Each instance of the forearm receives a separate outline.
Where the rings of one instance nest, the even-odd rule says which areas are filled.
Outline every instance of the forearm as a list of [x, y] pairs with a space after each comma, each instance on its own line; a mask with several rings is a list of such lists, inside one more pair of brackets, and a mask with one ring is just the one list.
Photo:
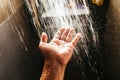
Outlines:
[[57, 62], [55, 61], [50, 61], [52, 62], [45, 60], [45, 62], [42, 74], [40, 80], [63, 80], [64, 76], [65, 68], [65, 66], [61, 65]]

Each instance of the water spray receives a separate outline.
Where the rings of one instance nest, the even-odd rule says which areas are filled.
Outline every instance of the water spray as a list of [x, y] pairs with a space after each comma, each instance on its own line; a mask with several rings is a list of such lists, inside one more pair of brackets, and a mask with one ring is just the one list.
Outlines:
[[[88, 64], [91, 69], [97, 72], [94, 67], [91, 63], [90, 60], [92, 57], [90, 53], [89, 54], [90, 45], [94, 46], [94, 48], [95, 48], [98, 42], [98, 36], [97, 32], [94, 27], [92, 19], [90, 15], [91, 14], [87, 3], [87, 0], [30, 0], [34, 2], [32, 3], [30, 3], [26, 0], [28, 7], [28, 8], [31, 12], [32, 17], [33, 21], [34, 24], [36, 28], [39, 33], [39, 36], [41, 36], [41, 32], [45, 31], [48, 35], [49, 39], [52, 39], [57, 30], [61, 27], [74, 27], [76, 31], [77, 32], [81, 33], [82, 36], [80, 41], [78, 43], [75, 49], [73, 54], [76, 60], [76, 62], [73, 64], [81, 64], [83, 58], [82, 58], [81, 54], [88, 59]], [[78, 63], [77, 59], [78, 60], [80, 61]], [[39, 23], [40, 25], [37, 24]]]

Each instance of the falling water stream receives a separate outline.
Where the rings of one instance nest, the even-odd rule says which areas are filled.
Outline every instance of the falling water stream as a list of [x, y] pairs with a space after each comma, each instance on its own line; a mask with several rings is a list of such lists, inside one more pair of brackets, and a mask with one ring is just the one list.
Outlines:
[[[81, 44], [82, 50], [83, 48], [88, 58], [89, 56], [87, 46], [88, 43], [90, 42], [89, 37], [90, 37], [93, 42], [92, 42], [94, 46], [96, 46], [98, 41], [97, 37], [97, 33], [93, 27], [92, 24], [93, 23], [91, 18], [90, 15], [90, 11], [85, 0], [32, 0], [30, 1], [26, 0], [27, 5], [29, 9], [30, 10], [33, 17], [33, 21], [36, 28], [39, 33], [40, 36], [41, 34], [41, 32], [46, 31], [44, 32], [48, 33], [49, 38], [51, 39], [59, 28], [62, 27], [74, 27], [76, 31], [76, 32], [80, 32], [82, 34], [81, 39], [79, 43]], [[76, 51], [78, 50], [75, 50], [77, 54], [80, 54]]]
[[[96, 61], [96, 57], [98, 48], [97, 47], [99, 43], [98, 38], [98, 34], [96, 29], [93, 25], [93, 21], [91, 17], [91, 14], [87, 0], [25, 0], [25, 2], [29, 11], [31, 14], [33, 23], [35, 27], [39, 34], [39, 38], [40, 37], [42, 32], [46, 32], [48, 34], [49, 40], [51, 40], [56, 32], [60, 27], [74, 27], [76, 31], [77, 32], [81, 33], [81, 38], [78, 43], [74, 50], [72, 61], [69, 63], [71, 63], [73, 67], [73, 72], [74, 70], [74, 69], [77, 65], [81, 70], [81, 80], [86, 80], [87, 75], [91, 74], [95, 74], [97, 77], [97, 79], [95, 80], [101, 80], [100, 77], [102, 74], [101, 70], [98, 70], [98, 66], [97, 68], [98, 63]], [[22, 27], [20, 27], [20, 30], [17, 26], [16, 23], [11, 21], [11, 25], [13, 25], [12, 30], [17, 33], [17, 34], [19, 37], [21, 42], [20, 45], [23, 45], [25, 50], [28, 51], [28, 49], [26, 45], [24, 40], [25, 38], [24, 36], [25, 34]], [[6, 10], [6, 16], [9, 16], [8, 14], [12, 14], [14, 15], [16, 13], [14, 3], [13, 5], [14, 1], [9, 0], [9, 2], [8, 2], [10, 7], [6, 7], [11, 9], [10, 13], [7, 13], [10, 11]], [[27, 24], [21, 20], [18, 19], [22, 17], [19, 14], [15, 19], [15, 20], [18, 24], [20, 20], [22, 23], [20, 26]], [[1, 10], [5, 10], [2, 7], [3, 3], [2, 5], [0, 2]], [[0, 16], [1, 18], [5, 16]], [[8, 17], [9, 20], [10, 17]], [[86, 72], [89, 71], [89, 73]], [[87, 69], [89, 70], [84, 70]], [[1, 56], [1, 52], [0, 54]], [[19, 1], [18, 2], [19, 4]], [[83, 78], [84, 77], [86, 78]]]
[[[96, 68], [97, 63], [93, 58], [93, 54], [89, 53], [94, 49], [93, 51], [97, 50], [97, 46], [99, 41], [98, 40], [98, 34], [93, 25], [93, 22], [91, 17], [91, 13], [89, 9], [87, 0], [29, 0], [31, 1], [26, 0], [26, 5], [27, 3], [28, 8], [31, 13], [33, 21], [33, 22], [39, 34], [40, 37], [43, 31], [47, 33], [49, 37], [49, 40], [51, 40], [51, 39], [59, 28], [62, 27], [74, 27], [76, 31], [76, 32], [80, 32], [82, 36], [74, 51], [73, 56], [75, 60], [73, 64], [78, 65], [82, 64], [87, 58], [87, 66], [89, 66], [90, 70], [96, 74], [98, 74], [98, 70]], [[82, 74], [84, 77], [86, 75], [84, 71], [83, 70]], [[100, 78], [98, 77], [97, 79], [99, 80]], [[99, 73], [102, 74], [102, 72]], [[91, 47], [92, 45], [92, 48]]]

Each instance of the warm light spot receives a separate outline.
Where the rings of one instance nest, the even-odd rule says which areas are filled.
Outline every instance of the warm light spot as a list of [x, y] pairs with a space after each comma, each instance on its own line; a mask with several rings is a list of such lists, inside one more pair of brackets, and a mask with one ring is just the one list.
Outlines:
[[102, 6], [104, 2], [104, 0], [92, 0], [93, 3], [99, 6]]

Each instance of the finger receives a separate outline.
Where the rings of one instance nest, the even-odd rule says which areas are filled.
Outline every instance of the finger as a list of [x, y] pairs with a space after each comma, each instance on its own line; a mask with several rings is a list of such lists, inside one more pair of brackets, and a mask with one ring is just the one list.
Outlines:
[[41, 42], [45, 42], [45, 44], [48, 40], [48, 37], [46, 33], [44, 31], [41, 36]]
[[66, 29], [62, 27], [62, 29], [61, 27], [55, 35], [54, 38], [60, 39], [60, 38], [62, 34], [65, 30]]
[[72, 45], [75, 46], [80, 38], [81, 34], [79, 33], [78, 32], [71, 42]]
[[73, 36], [73, 35], [75, 32], [74, 28], [71, 28], [67, 36], [66, 41], [66, 42], [70, 42], [72, 40]]
[[60, 39], [65, 41], [70, 29], [71, 28], [66, 28], [61, 37], [62, 38]]

